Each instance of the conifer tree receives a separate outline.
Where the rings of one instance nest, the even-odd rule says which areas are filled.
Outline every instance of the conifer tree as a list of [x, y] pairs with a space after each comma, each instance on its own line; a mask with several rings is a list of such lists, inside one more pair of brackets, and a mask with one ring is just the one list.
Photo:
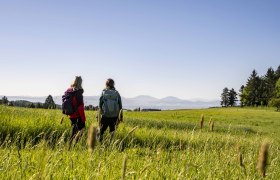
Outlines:
[[260, 90], [262, 94], [261, 98], [262, 100], [262, 104], [264, 105], [268, 105], [269, 100], [275, 96], [275, 86], [277, 79], [276, 80], [276, 75], [273, 69], [271, 68], [270, 67], [267, 71], [266, 75], [264, 76], [262, 80], [263, 82], [261, 83]]
[[243, 85], [242, 85], [239, 90], [240, 104], [241, 108], [242, 107], [246, 104], [244, 102], [244, 98], [243, 91], [245, 86]]
[[223, 90], [223, 91], [221, 95], [221, 106], [228, 107], [229, 105], [229, 91], [227, 87], [226, 86]]
[[7, 97], [5, 96], [3, 97], [2, 98], [1, 103], [5, 105], [7, 105], [9, 102]]
[[45, 102], [44, 106], [45, 104], [45, 108], [50, 109], [55, 109], [56, 107], [56, 105], [54, 101], [52, 96], [50, 95], [46, 98]]
[[229, 104], [228, 102], [229, 106], [235, 106], [236, 104], [237, 99], [237, 95], [236, 91], [232, 88], [229, 92], [228, 96]]
[[261, 96], [262, 94], [260, 90], [261, 84], [261, 79], [258, 75], [256, 71], [257, 70], [253, 70], [252, 74], [250, 76], [247, 81], [246, 85], [243, 90], [244, 105], [249, 106], [256, 106], [261, 105]]

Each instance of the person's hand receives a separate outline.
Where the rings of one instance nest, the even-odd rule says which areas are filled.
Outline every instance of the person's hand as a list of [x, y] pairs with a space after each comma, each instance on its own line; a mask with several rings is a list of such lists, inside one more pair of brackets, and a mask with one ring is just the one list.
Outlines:
[[85, 129], [85, 121], [82, 121], [81, 125], [83, 129], [84, 127]]

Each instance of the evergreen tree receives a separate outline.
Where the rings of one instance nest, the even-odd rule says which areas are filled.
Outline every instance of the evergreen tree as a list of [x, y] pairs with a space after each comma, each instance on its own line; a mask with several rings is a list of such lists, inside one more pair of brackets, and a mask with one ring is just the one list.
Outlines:
[[27, 107], [31, 108], [35, 108], [35, 105], [32, 103]]
[[275, 72], [275, 77], [277, 81], [280, 77], [280, 64]]
[[276, 86], [280, 77], [280, 67], [279, 65], [276, 71], [275, 71], [270, 67], [267, 71], [265, 75], [261, 77], [260, 78], [255, 70], [254, 70], [248, 79], [246, 84], [245, 86], [241, 86], [239, 95], [240, 97], [241, 106], [256, 106], [261, 105], [276, 104], [274, 103], [268, 103], [274, 101], [275, 102], [278, 97], [280, 98], [279, 94], [278, 96], [277, 94], [278, 90]]
[[229, 103], [229, 91], [227, 87], [226, 86], [223, 90], [223, 91], [221, 95], [221, 106], [228, 107]]
[[246, 85], [243, 90], [243, 98], [244, 105], [249, 106], [256, 106], [261, 105], [261, 99], [262, 95], [261, 88], [261, 79], [258, 75], [256, 71], [257, 70], [253, 70], [252, 74], [250, 76], [247, 81]]
[[50, 95], [46, 98], [45, 102], [44, 106], [45, 104], [45, 108], [50, 109], [55, 109], [56, 107], [56, 105], [54, 101], [52, 96]]
[[280, 98], [280, 77], [276, 83], [275, 88], [275, 96], [276, 98]]
[[264, 105], [268, 105], [269, 100], [274, 97], [275, 93], [275, 86], [277, 79], [276, 80], [276, 75], [273, 69], [271, 68], [270, 67], [267, 71], [266, 75], [264, 76], [263, 81], [260, 88], [262, 92], [262, 104]]
[[240, 104], [241, 107], [243, 107], [245, 103], [244, 102], [244, 98], [243, 91], [245, 86], [243, 85], [242, 85], [239, 90]]
[[280, 111], [280, 77], [276, 83], [275, 88], [275, 97], [270, 100], [269, 103], [270, 106], [278, 108], [277, 109], [277, 111]]
[[2, 104], [7, 105], [9, 102], [7, 97], [5, 96], [3, 97], [2, 98]]
[[236, 104], [237, 99], [237, 95], [236, 91], [232, 88], [229, 92], [228, 97], [229, 102], [228, 105], [231, 106], [235, 106]]
[[36, 103], [35, 106], [35, 108], [42, 108], [42, 107], [41, 103]]
[[8, 102], [8, 106], [14, 106], [14, 105], [13, 101], [9, 101], [11, 102]]

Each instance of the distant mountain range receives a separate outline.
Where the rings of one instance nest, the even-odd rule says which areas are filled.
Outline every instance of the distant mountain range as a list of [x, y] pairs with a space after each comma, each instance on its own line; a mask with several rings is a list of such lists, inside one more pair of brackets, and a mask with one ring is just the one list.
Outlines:
[[[215, 107], [220, 106], [220, 101], [218, 100], [213, 100], [209, 101], [205, 100], [186, 100], [180, 99], [176, 97], [170, 96], [160, 99], [150, 96], [145, 95], [141, 95], [133, 98], [128, 98], [122, 97], [122, 100], [124, 108], [130, 109], [134, 109], [140, 107], [141, 109], [144, 108], [165, 109], [163, 110], [170, 109], [191, 109], [202, 108]], [[26, 100], [32, 102], [44, 102], [46, 98], [46, 96], [35, 97], [29, 96], [7, 96], [9, 101], [22, 100]], [[84, 96], [84, 101], [85, 105], [90, 105], [98, 106], [99, 96]], [[53, 96], [53, 98], [56, 104], [61, 104], [61, 96]]]

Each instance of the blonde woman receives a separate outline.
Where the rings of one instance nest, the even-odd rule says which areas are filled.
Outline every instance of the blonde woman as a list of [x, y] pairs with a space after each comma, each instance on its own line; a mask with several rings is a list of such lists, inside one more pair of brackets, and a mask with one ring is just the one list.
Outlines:
[[72, 128], [72, 132], [71, 136], [70, 143], [71, 144], [77, 133], [85, 128], [86, 116], [85, 118], [84, 108], [83, 93], [84, 91], [82, 87], [82, 80], [81, 76], [76, 76], [70, 88], [69, 87], [62, 98], [63, 103], [62, 104], [62, 109], [64, 114], [68, 115], [71, 121]]

